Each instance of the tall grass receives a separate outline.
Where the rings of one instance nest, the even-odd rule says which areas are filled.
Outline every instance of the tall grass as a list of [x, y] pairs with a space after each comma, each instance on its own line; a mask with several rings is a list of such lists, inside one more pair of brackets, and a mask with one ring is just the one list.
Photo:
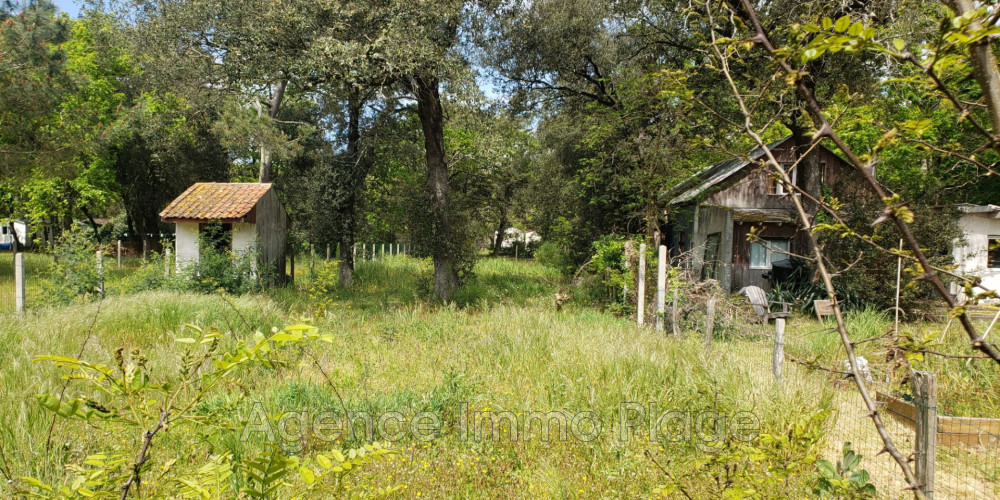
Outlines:
[[[691, 476], [693, 491], [714, 492], [713, 468], [705, 465], [707, 454], [692, 442], [648, 441], [642, 429], [625, 442], [617, 439], [621, 403], [630, 402], [692, 412], [753, 412], [759, 419], [761, 433], [784, 437], [808, 418], [829, 409], [831, 390], [824, 380], [789, 366], [786, 384], [772, 383], [768, 347], [742, 340], [719, 341], [707, 352], [697, 338], [675, 339], [637, 328], [630, 322], [575, 303], [555, 312], [551, 297], [560, 281], [557, 272], [533, 262], [485, 259], [451, 305], [434, 305], [423, 301], [429, 264], [415, 259], [396, 257], [374, 262], [359, 262], [354, 286], [328, 290], [334, 304], [316, 325], [335, 336], [332, 344], [314, 353], [350, 410], [376, 413], [391, 410], [409, 415], [425, 409], [444, 416], [445, 432], [429, 444], [408, 439], [395, 445], [403, 452], [399, 459], [360, 473], [358, 484], [373, 476], [408, 485], [407, 495], [437, 498], [596, 497], [651, 496], [653, 487], [666, 480], [647, 453], [682, 477]], [[158, 370], [170, 370], [177, 357], [173, 336], [187, 323], [218, 326], [233, 341], [287, 322], [309, 310], [308, 282], [301, 278], [297, 287], [231, 299], [236, 311], [219, 296], [157, 291], [106, 299], [102, 302], [41, 310], [0, 324], [0, 426], [4, 450], [15, 476], [30, 475], [57, 481], [67, 464], [78, 463], [88, 454], [104, 451], [134, 452], [139, 436], [59, 420], [55, 433], [57, 449], [46, 456], [43, 449], [51, 417], [34, 404], [34, 393], [53, 390], [62, 382], [56, 369], [30, 361], [37, 354], [76, 354], [91, 328], [94, 333], [82, 357], [106, 362], [118, 348], [141, 349]], [[315, 365], [301, 360], [279, 370], [252, 370], [205, 402], [201, 411], [224, 408], [232, 430], [202, 434], [198, 428], [166, 434], [156, 448], [156, 457], [182, 457], [173, 467], [194, 467], [209, 453], [249, 454], [251, 445], [236, 438], [254, 403], [260, 403], [270, 415], [292, 410], [340, 410], [340, 400]], [[464, 402], [472, 410], [595, 412], [605, 427], [596, 441], [462, 441], [456, 427]], [[809, 469], [797, 469], [795, 478], [771, 484], [771, 493], [804, 496], [808, 491]], [[156, 483], [144, 486], [145, 496], [161, 497], [169, 490]], [[782, 453], [803, 461], [808, 450], [787, 450]], [[301, 453], [325, 446], [310, 440]]]

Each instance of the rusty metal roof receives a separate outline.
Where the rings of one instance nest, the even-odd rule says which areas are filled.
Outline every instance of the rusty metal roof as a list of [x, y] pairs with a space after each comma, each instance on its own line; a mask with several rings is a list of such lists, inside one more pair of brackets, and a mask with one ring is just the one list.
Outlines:
[[251, 213], [260, 199], [273, 187], [271, 183], [195, 183], [175, 199], [158, 215], [166, 222], [181, 220], [214, 221], [228, 221], [241, 219]]

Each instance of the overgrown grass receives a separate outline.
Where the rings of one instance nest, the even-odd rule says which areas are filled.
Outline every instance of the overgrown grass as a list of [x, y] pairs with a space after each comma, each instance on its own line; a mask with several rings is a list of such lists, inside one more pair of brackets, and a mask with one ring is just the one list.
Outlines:
[[[484, 259], [453, 304], [442, 306], [425, 303], [430, 269], [425, 261], [398, 257], [359, 263], [355, 284], [349, 289], [331, 288], [324, 296], [332, 303], [315, 325], [335, 335], [333, 343], [314, 353], [319, 365], [304, 357], [281, 369], [253, 369], [203, 402], [198, 411], [223, 410], [230, 430], [207, 431], [197, 425], [170, 430], [155, 444], [154, 470], [171, 456], [175, 467], [192, 470], [213, 453], [250, 454], [258, 444], [241, 442], [237, 436], [257, 402], [272, 416], [285, 411], [340, 411], [340, 400], [318, 366], [330, 376], [349, 410], [372, 413], [433, 411], [444, 419], [444, 433], [427, 443], [408, 438], [394, 445], [402, 452], [397, 458], [361, 471], [347, 486], [406, 484], [405, 497], [449, 498], [598, 498], [649, 497], [656, 486], [669, 481], [652, 459], [683, 479], [688, 491], [703, 497], [717, 496], [728, 472], [696, 438], [671, 443], [662, 438], [649, 440], [646, 426], [636, 430], [627, 442], [618, 438], [621, 406], [625, 401], [698, 414], [752, 412], [759, 420], [760, 433], [776, 438], [751, 442], [755, 449], [727, 448], [754, 486], [766, 496], [807, 496], [832, 391], [824, 379], [788, 366], [786, 383], [776, 386], [771, 379], [768, 345], [738, 340], [719, 341], [707, 353], [698, 338], [675, 339], [637, 328], [630, 322], [576, 303], [555, 312], [551, 298], [560, 281], [557, 272], [528, 260]], [[130, 458], [138, 448], [141, 434], [59, 419], [54, 432], [54, 450], [44, 453], [51, 416], [34, 402], [36, 392], [58, 392], [60, 371], [31, 361], [38, 354], [76, 355], [94, 324], [83, 358], [107, 363], [118, 349], [140, 349], [157, 371], [174, 371], [178, 349], [174, 336], [184, 324], [213, 325], [225, 331], [228, 344], [311, 313], [310, 282], [300, 277], [297, 287], [231, 299], [235, 309], [219, 296], [154, 291], [106, 298], [103, 302], [37, 310], [23, 318], [6, 317], [0, 325], [1, 433], [6, 466], [13, 477], [32, 476], [58, 483], [66, 467], [95, 452], [119, 452]], [[463, 440], [458, 432], [463, 408], [472, 411], [564, 411], [569, 417], [590, 410], [603, 422], [599, 439], [587, 442], [571, 437], [563, 440]], [[142, 487], [143, 497], [166, 497], [171, 486], [152, 479]], [[310, 439], [297, 452], [304, 456], [330, 445]], [[767, 481], [769, 468], [781, 465], [791, 476]], [[808, 428], [819, 441], [795, 433]]]
[[[887, 313], [871, 309], [847, 312], [846, 321], [852, 341], [859, 342], [855, 347], [856, 353], [868, 360], [879, 382], [904, 382], [893, 389], [907, 394], [910, 390], [906, 383], [910, 370], [920, 370], [936, 373], [938, 382], [939, 410], [946, 415], [993, 418], [1000, 413], [1000, 374], [991, 360], [973, 359], [981, 355], [971, 349], [968, 336], [956, 321], [945, 323], [923, 321], [901, 322], [898, 341], [890, 339], [894, 326], [894, 319]], [[789, 322], [789, 335], [785, 350], [803, 360], [816, 363], [826, 367], [843, 370], [846, 356], [838, 335], [833, 329], [834, 321], [831, 316], [822, 323], [811, 317], [801, 317]], [[985, 331], [989, 321], [974, 321], [979, 332]], [[905, 347], [903, 350], [893, 349], [893, 345]], [[956, 356], [952, 358], [933, 353]]]

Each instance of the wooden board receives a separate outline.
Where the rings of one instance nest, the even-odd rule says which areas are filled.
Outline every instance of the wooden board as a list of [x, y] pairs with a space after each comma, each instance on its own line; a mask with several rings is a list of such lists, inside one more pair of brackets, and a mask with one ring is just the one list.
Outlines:
[[[1000, 419], [944, 416], [939, 415], [937, 441], [938, 445], [954, 447], [959, 445], [972, 446], [993, 446], [1000, 445]], [[884, 410], [891, 416], [908, 428], [915, 429], [915, 408], [911, 402], [880, 392], [876, 392], [876, 401], [885, 403]]]

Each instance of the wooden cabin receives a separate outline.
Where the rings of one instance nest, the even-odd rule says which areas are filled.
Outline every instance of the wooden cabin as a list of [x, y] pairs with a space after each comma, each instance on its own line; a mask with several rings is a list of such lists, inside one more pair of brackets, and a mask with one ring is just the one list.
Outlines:
[[[808, 235], [803, 232], [790, 195], [765, 162], [766, 158], [762, 148], [756, 148], [745, 157], [726, 160], [706, 167], [662, 195], [660, 200], [667, 200], [669, 222], [664, 232], [666, 243], [673, 257], [689, 251], [687, 262], [702, 279], [715, 279], [727, 290], [733, 291], [752, 285], [770, 290], [774, 264], [788, 258], [788, 253], [809, 254]], [[869, 191], [861, 174], [826, 147], [818, 146], [805, 155], [809, 144], [799, 145], [789, 136], [766, 146], [790, 173], [793, 183], [814, 197], [821, 198], [824, 192], [829, 192], [843, 200], [856, 193]], [[814, 216], [818, 206], [804, 197], [803, 202], [810, 216]], [[755, 227], [763, 242], [749, 242], [747, 236]]]
[[176, 224], [176, 267], [178, 271], [200, 259], [200, 245], [209, 242], [220, 250], [230, 251], [236, 257], [243, 255], [256, 254], [256, 272], [263, 272], [268, 281], [283, 281], [285, 276], [286, 241], [289, 219], [271, 183], [195, 183], [169, 204], [160, 214], [162, 221]]

